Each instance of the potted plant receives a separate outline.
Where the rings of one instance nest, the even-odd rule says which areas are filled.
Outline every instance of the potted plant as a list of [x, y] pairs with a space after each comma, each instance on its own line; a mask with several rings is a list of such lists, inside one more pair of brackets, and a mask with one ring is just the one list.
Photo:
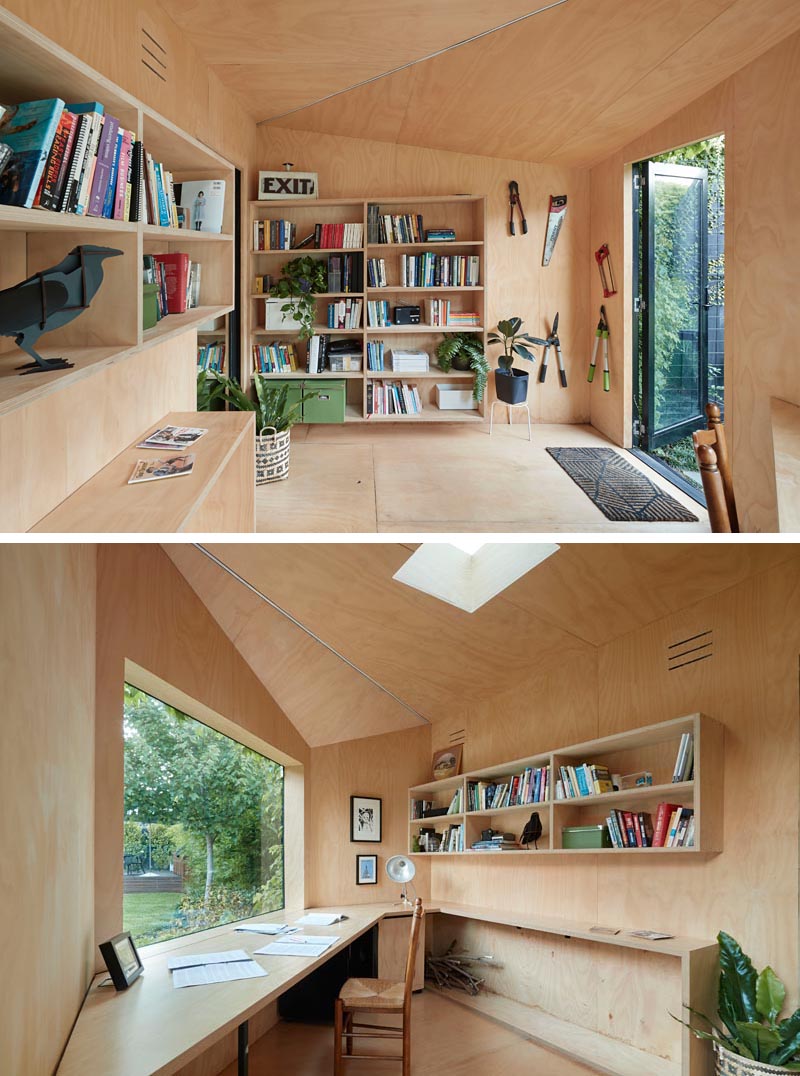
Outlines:
[[463, 332], [449, 335], [441, 341], [436, 350], [437, 361], [441, 370], [446, 373], [452, 368], [461, 371], [473, 371], [475, 375], [473, 383], [473, 398], [480, 403], [483, 398], [488, 380], [489, 368], [480, 337], [475, 333]]
[[[217, 381], [219, 388], [210, 390], [206, 395], [211, 405], [215, 399], [224, 399], [236, 410], [254, 412], [256, 424], [256, 484], [261, 485], [288, 478], [291, 427], [301, 420], [302, 406], [301, 401], [288, 406], [289, 385], [285, 382], [279, 385], [270, 385], [264, 377], [254, 373], [253, 379], [256, 396], [255, 400], [246, 394], [235, 380], [217, 373], [202, 371], [205, 375], [204, 384], [212, 378]], [[303, 390], [303, 399], [314, 398], [318, 393]]]
[[300, 339], [306, 340], [314, 335], [314, 327], [316, 307], [314, 295], [327, 290], [327, 272], [325, 263], [307, 255], [288, 262], [281, 268], [281, 277], [270, 290], [271, 296], [286, 300], [281, 307], [281, 313], [294, 317], [300, 324], [298, 335]]
[[722, 1028], [703, 1014], [690, 1009], [691, 1014], [707, 1024], [711, 1030], [704, 1030], [685, 1024], [695, 1036], [712, 1041], [716, 1055], [716, 1076], [752, 1076], [800, 1071], [800, 1008], [784, 1020], [778, 1020], [784, 1005], [786, 991], [783, 983], [768, 965], [759, 973], [735, 939], [723, 931], [718, 936], [720, 967], [718, 1015]]
[[537, 339], [520, 331], [523, 323], [521, 318], [514, 317], [498, 322], [497, 331], [489, 335], [489, 343], [502, 345], [503, 351], [498, 360], [499, 366], [495, 373], [495, 385], [498, 400], [509, 405], [523, 403], [527, 396], [529, 376], [527, 372], [514, 368], [513, 364], [516, 357], [522, 358], [534, 363], [537, 357], [524, 345], [539, 343]]

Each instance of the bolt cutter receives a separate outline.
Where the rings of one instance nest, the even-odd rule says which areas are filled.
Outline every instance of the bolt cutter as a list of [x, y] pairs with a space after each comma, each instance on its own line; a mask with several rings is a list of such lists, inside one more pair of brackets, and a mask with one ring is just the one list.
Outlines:
[[596, 366], [596, 361], [599, 343], [603, 339], [603, 357], [604, 361], [603, 376], [603, 387], [606, 392], [610, 391], [609, 350], [609, 340], [610, 334], [605, 307], [601, 306], [601, 312], [595, 336], [594, 346], [587, 379], [589, 383], [593, 382]]
[[514, 214], [515, 208], [518, 208], [521, 219], [521, 226], [523, 234], [527, 234], [528, 230], [528, 225], [525, 216], [519, 193], [519, 186], [517, 181], [509, 181], [509, 200], [510, 206], [509, 229], [512, 236], [516, 234], [515, 227]]

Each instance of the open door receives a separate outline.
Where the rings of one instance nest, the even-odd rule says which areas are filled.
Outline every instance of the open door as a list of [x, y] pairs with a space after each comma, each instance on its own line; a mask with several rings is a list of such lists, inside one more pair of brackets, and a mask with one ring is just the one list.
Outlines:
[[638, 166], [638, 188], [641, 223], [640, 309], [641, 389], [637, 444], [646, 452], [674, 442], [705, 425], [704, 408], [709, 399], [708, 330], [708, 174], [706, 169], [648, 161]]

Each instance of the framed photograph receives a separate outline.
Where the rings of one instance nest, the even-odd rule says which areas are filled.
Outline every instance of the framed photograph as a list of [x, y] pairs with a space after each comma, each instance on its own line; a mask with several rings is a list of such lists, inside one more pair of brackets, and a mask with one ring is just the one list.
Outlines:
[[432, 763], [432, 776], [434, 780], [440, 780], [452, 777], [461, 773], [461, 767], [463, 744], [434, 752]]
[[136, 980], [143, 971], [143, 966], [134, 942], [129, 932], [123, 932], [103, 943], [99, 947], [115, 987], [118, 991], [126, 989]]
[[357, 872], [356, 883], [359, 885], [366, 885], [377, 884], [377, 855], [356, 855]]
[[350, 800], [351, 810], [351, 842], [379, 843], [382, 839], [381, 833], [382, 819], [382, 802], [381, 798], [351, 796]]

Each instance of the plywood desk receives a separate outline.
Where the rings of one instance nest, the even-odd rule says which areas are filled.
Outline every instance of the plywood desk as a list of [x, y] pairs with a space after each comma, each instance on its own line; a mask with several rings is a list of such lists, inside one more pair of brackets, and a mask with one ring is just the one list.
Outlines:
[[[269, 972], [266, 977], [175, 990], [166, 962], [170, 955], [242, 949], [250, 953], [275, 939], [266, 935], [235, 932], [235, 924], [204, 933], [204, 938], [189, 937], [151, 947], [153, 952], [142, 956], [145, 973], [124, 993], [98, 984], [108, 976], [99, 974], [92, 983], [59, 1067], [57, 1076], [152, 1076], [176, 1072], [230, 1032], [239, 1028], [240, 1072], [246, 1072], [247, 1021], [289, 989], [383, 919], [410, 913], [398, 905], [384, 903], [336, 907], [350, 918], [334, 926], [309, 928], [310, 932], [338, 936], [340, 940], [317, 959], [261, 956], [254, 958]], [[256, 917], [259, 922], [295, 922], [304, 912], [284, 911]]]

